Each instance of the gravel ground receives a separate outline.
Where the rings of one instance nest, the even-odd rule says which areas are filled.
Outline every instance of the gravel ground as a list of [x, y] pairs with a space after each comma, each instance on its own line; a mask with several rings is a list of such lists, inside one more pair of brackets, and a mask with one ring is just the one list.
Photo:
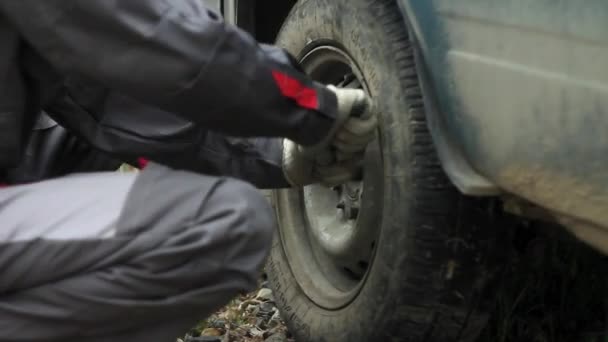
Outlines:
[[274, 302], [272, 291], [267, 288], [267, 282], [262, 279], [259, 291], [240, 296], [226, 306], [193, 329], [184, 337], [177, 340], [179, 342], [295, 342], [291, 337], [284, 323], [280, 317], [279, 312]]

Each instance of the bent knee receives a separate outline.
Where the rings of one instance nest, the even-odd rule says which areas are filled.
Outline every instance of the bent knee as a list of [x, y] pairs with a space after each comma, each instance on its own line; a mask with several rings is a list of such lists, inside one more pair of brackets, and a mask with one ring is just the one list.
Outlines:
[[223, 182], [216, 191], [214, 200], [219, 202], [229, 210], [234, 223], [233, 229], [240, 235], [247, 236], [251, 244], [259, 244], [260, 248], [264, 248], [270, 244], [276, 225], [273, 211], [268, 201], [259, 190], [247, 183], [238, 180], [230, 179]]
[[242, 181], [231, 179], [224, 179], [215, 190], [205, 206], [209, 212], [223, 215], [222, 221], [224, 222], [226, 231], [226, 238], [231, 240], [231, 243], [240, 242], [246, 242], [251, 249], [256, 249], [265, 250], [269, 249], [276, 224], [271, 206], [267, 200], [260, 191], [251, 185]]
[[[216, 216], [217, 222], [221, 222], [225, 257], [222, 267], [224, 273], [242, 286], [243, 290], [252, 290], [256, 285], [259, 274], [268, 255], [271, 247], [276, 224], [273, 211], [269, 203], [259, 190], [248, 184], [237, 180], [228, 179], [223, 181], [216, 189], [206, 205], [210, 212], [221, 213], [221, 215]], [[220, 206], [219, 210], [213, 209]]]
[[221, 283], [223, 288], [241, 291], [251, 289], [255, 286], [259, 272], [269, 252], [276, 224], [270, 204], [259, 191], [247, 183], [231, 179], [213, 177], [158, 167], [154, 167], [141, 173], [147, 179], [140, 179], [139, 187], [131, 195], [128, 207], [123, 213], [118, 234], [133, 237], [133, 242], [128, 245], [132, 250], [125, 251], [137, 259], [134, 263], [144, 265], [137, 270], [144, 270], [151, 279], [161, 278], [172, 289], [207, 287], [214, 281]]

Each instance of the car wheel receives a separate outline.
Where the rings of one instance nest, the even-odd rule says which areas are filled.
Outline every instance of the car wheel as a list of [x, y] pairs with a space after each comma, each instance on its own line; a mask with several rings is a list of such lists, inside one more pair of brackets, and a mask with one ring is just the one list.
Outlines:
[[381, 123], [376, 141], [369, 148], [365, 157], [363, 179], [331, 189], [315, 185], [301, 189], [279, 190], [273, 196], [280, 228], [274, 242], [267, 269], [271, 286], [283, 317], [299, 342], [407, 341], [474, 341], [486, 324], [491, 298], [483, 291], [493, 273], [488, 257], [495, 243], [488, 221], [487, 201], [473, 201], [460, 196], [442, 171], [427, 125], [423, 97], [419, 83], [413, 49], [407, 28], [394, 0], [304, 0], [295, 6], [279, 34], [278, 43], [299, 58], [304, 70], [320, 82], [346, 87], [361, 87], [370, 94], [377, 106]]

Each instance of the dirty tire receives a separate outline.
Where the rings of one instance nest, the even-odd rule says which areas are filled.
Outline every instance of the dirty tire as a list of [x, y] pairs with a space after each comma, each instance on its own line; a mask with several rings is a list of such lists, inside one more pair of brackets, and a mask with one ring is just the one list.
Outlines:
[[[293, 273], [302, 271], [290, 266], [282, 241], [282, 228], [276, 236], [267, 269], [276, 300], [289, 327], [298, 342], [415, 341], [474, 341], [485, 326], [492, 301], [483, 291], [492, 274], [487, 255], [494, 246], [492, 227], [488, 223], [487, 201], [470, 200], [459, 195], [443, 172], [427, 127], [424, 105], [408, 30], [394, 0], [304, 0], [298, 2], [281, 30], [277, 43], [299, 57], [316, 42], [333, 42], [344, 48], [358, 65], [367, 83], [368, 90], [378, 105], [381, 118], [380, 146], [383, 156], [383, 210], [373, 261], [357, 295], [346, 306], [333, 310], [326, 309], [309, 298]], [[306, 276], [313, 282], [324, 275], [313, 273]], [[278, 208], [279, 225], [284, 221]], [[281, 201], [279, 191], [275, 196], [275, 201]]]

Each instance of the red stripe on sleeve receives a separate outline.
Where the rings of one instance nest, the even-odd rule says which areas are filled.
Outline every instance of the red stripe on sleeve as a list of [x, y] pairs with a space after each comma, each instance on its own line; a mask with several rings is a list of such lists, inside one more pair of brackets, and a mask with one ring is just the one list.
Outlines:
[[301, 82], [281, 72], [275, 70], [271, 73], [283, 96], [292, 99], [300, 106], [304, 108], [315, 110], [319, 109], [319, 101], [317, 93], [315, 89], [304, 86]]
[[143, 169], [148, 165], [149, 161], [148, 159], [141, 157], [137, 160], [139, 168], [139, 169]]

